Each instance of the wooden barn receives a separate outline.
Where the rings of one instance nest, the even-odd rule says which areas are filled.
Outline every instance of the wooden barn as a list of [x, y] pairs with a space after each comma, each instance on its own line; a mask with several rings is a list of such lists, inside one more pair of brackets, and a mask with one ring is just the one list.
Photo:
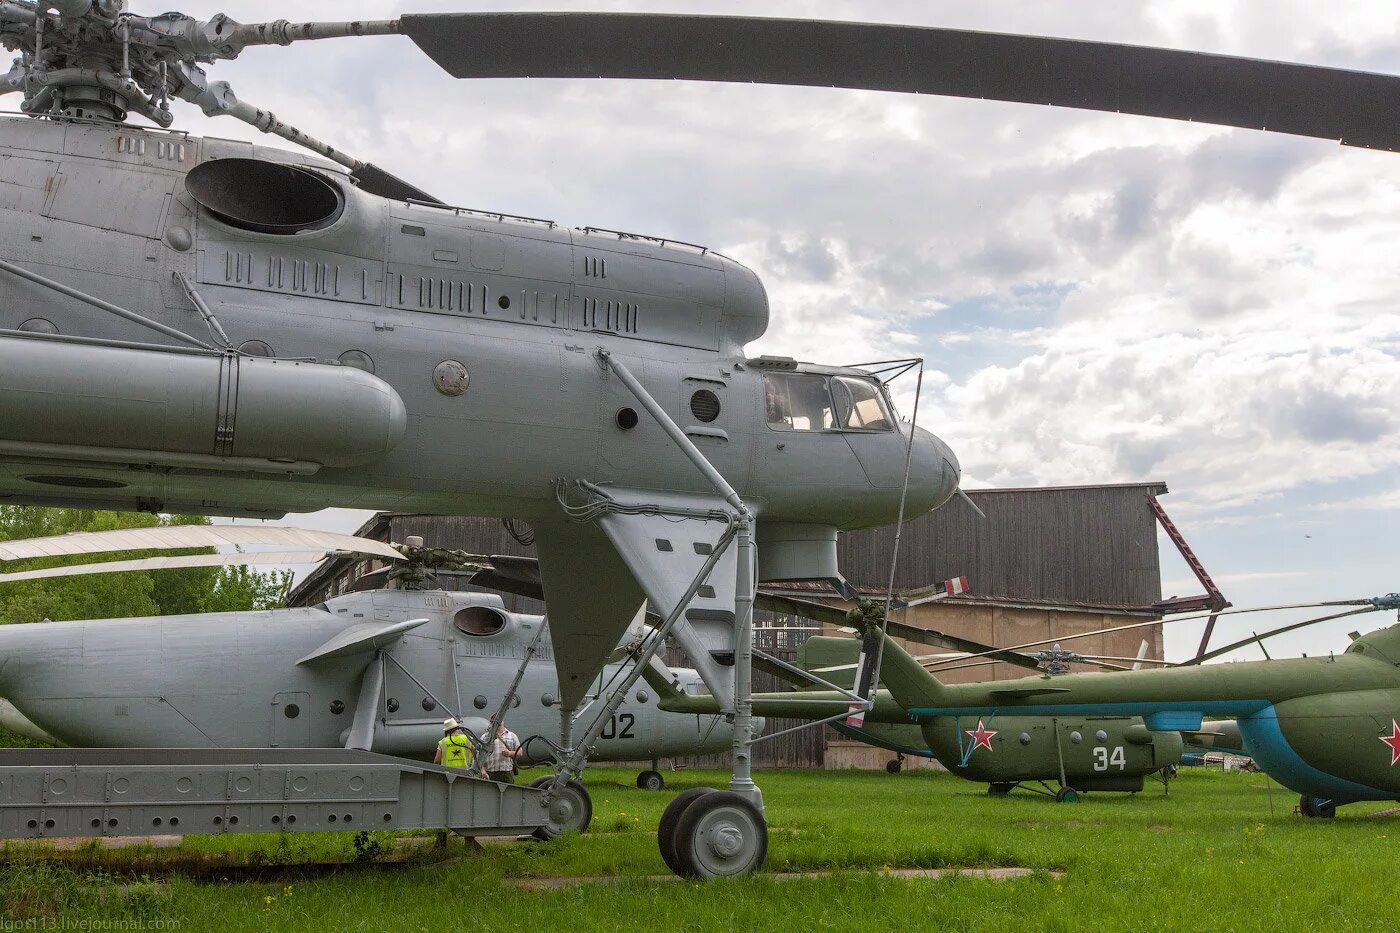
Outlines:
[[[1134, 621], [1161, 619], [1166, 613], [1219, 608], [1224, 601], [1156, 500], [1168, 491], [1164, 483], [978, 490], [904, 526], [894, 578], [896, 591], [914, 589], [962, 575], [971, 583], [969, 593], [894, 614], [903, 621], [1000, 646], [1010, 646], [1090, 632]], [[378, 540], [401, 542], [418, 535], [429, 545], [481, 554], [533, 556], [533, 548], [519, 543], [525, 529], [490, 519], [380, 513], [357, 533]], [[844, 739], [830, 729], [812, 728], [764, 742], [755, 749], [755, 763], [765, 767], [881, 767], [892, 754]], [[842, 535], [839, 546], [842, 573], [865, 594], [882, 596], [889, 582], [896, 530], [888, 527]], [[352, 588], [376, 564], [347, 558], [323, 563], [290, 593], [291, 605], [309, 605]], [[1162, 656], [1161, 625], [1067, 641], [1079, 653], [1132, 658], [1144, 647], [1147, 657]], [[755, 616], [759, 648], [791, 660], [802, 642], [819, 630], [806, 620], [760, 612]], [[1162, 598], [1158, 528], [1163, 528], [1201, 578], [1202, 596]], [[1026, 672], [1001, 663], [939, 673], [951, 682], [1025, 676]], [[832, 592], [800, 585], [774, 590], [840, 604]], [[505, 593], [506, 607], [523, 612], [543, 612], [542, 603]], [[778, 689], [772, 677], [756, 671], [755, 690]], [[780, 731], [796, 723], [771, 719], [768, 732]], [[448, 588], [461, 584], [444, 574], [439, 583]], [[668, 662], [684, 666], [684, 658], [673, 655]], [[917, 654], [935, 650], [911, 645]], [[689, 764], [719, 764], [717, 759]]]

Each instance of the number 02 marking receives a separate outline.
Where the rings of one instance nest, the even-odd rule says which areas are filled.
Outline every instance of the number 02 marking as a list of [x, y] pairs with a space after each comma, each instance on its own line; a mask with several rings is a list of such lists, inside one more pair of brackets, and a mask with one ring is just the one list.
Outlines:
[[1101, 772], [1109, 770], [1110, 766], [1116, 766], [1119, 771], [1125, 770], [1126, 760], [1123, 746], [1117, 746], [1113, 748], [1111, 754], [1107, 747], [1100, 746], [1093, 749], [1095, 761], [1093, 766], [1095, 771]]
[[623, 712], [611, 717], [600, 733], [600, 737], [604, 739], [627, 739], [636, 738], [633, 729], [635, 723], [635, 715]]

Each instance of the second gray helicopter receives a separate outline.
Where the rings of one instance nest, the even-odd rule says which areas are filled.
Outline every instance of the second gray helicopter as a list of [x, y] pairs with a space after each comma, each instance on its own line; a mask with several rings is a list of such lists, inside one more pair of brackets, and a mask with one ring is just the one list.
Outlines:
[[[59, 743], [77, 747], [357, 748], [404, 757], [430, 759], [446, 716], [458, 717], [474, 735], [483, 736], [532, 648], [533, 658], [525, 668], [503, 721], [523, 740], [524, 765], [550, 761], [561, 733], [558, 681], [543, 617], [506, 612], [498, 595], [433, 590], [386, 590], [342, 595], [310, 608], [148, 618], [0, 626], [0, 693], [30, 722]], [[657, 697], [641, 686], [611, 715], [594, 747], [595, 760], [639, 761], [723, 751], [732, 743], [732, 727], [719, 716], [666, 713], [657, 708]], [[618, 650], [576, 718], [591, 722], [599, 689], [628, 665], [625, 649]], [[655, 662], [658, 674], [684, 693], [699, 690], [700, 679], [693, 670], [666, 668]], [[639, 776], [638, 785], [659, 789], [663, 780], [654, 765]], [[628, 642], [647, 635], [640, 623], [629, 633]]]

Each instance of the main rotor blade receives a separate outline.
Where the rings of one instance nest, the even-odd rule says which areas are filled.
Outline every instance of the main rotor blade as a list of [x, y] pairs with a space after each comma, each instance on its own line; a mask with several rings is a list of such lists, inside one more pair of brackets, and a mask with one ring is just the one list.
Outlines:
[[1112, 661], [1119, 661], [1133, 663], [1147, 663], [1165, 666], [1178, 666], [1177, 662], [1169, 662], [1164, 659], [1160, 659], [1144, 657], [1133, 657], [1090, 655], [1077, 654], [1077, 657], [1091, 660]]
[[324, 551], [283, 551], [279, 552], [254, 552], [230, 554], [211, 554], [157, 557], [91, 564], [73, 565], [7, 573], [0, 573], [0, 584], [46, 579], [128, 572], [252, 565], [282, 565], [313, 564], [326, 556]]
[[887, 634], [915, 642], [969, 653], [968, 657], [983, 656], [1024, 668], [1038, 671], [1040, 663], [1034, 658], [1010, 649], [1001, 649], [978, 642], [930, 629], [926, 629], [907, 623], [889, 620], [886, 627]]
[[[1391, 607], [1388, 603], [1381, 605], [1381, 599], [1361, 599], [1357, 600], [1340, 600], [1303, 604], [1294, 604], [1234, 609], [1210, 613], [1149, 620], [1085, 632], [1069, 634], [1011, 646], [1010, 650], [1022, 650], [1075, 639], [1139, 629], [1146, 627], [1196, 620], [1212, 615], [1227, 615], [1333, 606], [1363, 606], [1356, 613], [1372, 612]], [[1346, 612], [1337, 615], [1341, 617], [1355, 613]], [[982, 652], [979, 656], [987, 656], [991, 652]], [[1256, 640], [1251, 638], [1246, 644], [1252, 643]]]
[[351, 172], [351, 176], [358, 182], [361, 189], [367, 192], [389, 200], [402, 201], [410, 200], [433, 204], [442, 204], [440, 200], [411, 184], [370, 163], [361, 163], [359, 167]]
[[[993, 657], [1000, 661], [1029, 669], [1038, 669], [1038, 662], [1034, 659], [1010, 650], [995, 648], [986, 644], [901, 622], [890, 620], [887, 627], [888, 633], [908, 640], [939, 647]], [[847, 610], [804, 599], [777, 595], [760, 591], [755, 598], [754, 607], [784, 614], [794, 615], [837, 626], [846, 626], [850, 624]]]
[[1316, 624], [1355, 615], [1378, 611], [1375, 607], [1366, 607], [1343, 612], [1327, 615], [1289, 624], [1216, 649], [1204, 654], [1200, 654], [1184, 662], [1179, 666], [1193, 666], [1247, 646], [1261, 642], [1265, 639]]
[[524, 578], [508, 569], [497, 566], [476, 571], [468, 578], [470, 584], [541, 601], [545, 600], [542, 584], [537, 577], [533, 580]]
[[838, 626], [845, 626], [851, 624], [847, 609], [827, 605], [816, 601], [767, 593], [761, 590], [755, 595], [754, 607], [784, 615], [793, 615], [823, 623]]
[[612, 13], [468, 13], [402, 16], [400, 29], [446, 71], [458, 78], [505, 78], [516, 77], [669, 79], [848, 88], [999, 100], [1175, 119], [1337, 140], [1351, 146], [1400, 150], [1400, 77], [1214, 54], [1068, 39], [897, 25], [742, 17]]
[[325, 551], [339, 551], [396, 560], [402, 555], [392, 546], [375, 540], [331, 532], [261, 525], [179, 525], [76, 533], [40, 538], [0, 542], [0, 562], [22, 559], [145, 550], [169, 550], [229, 546], [288, 546]]

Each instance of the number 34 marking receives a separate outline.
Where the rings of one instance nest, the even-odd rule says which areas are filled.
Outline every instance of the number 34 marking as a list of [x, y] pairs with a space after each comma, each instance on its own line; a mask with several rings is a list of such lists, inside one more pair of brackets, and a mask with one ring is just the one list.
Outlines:
[[1100, 772], [1109, 770], [1110, 766], [1116, 766], [1119, 771], [1125, 770], [1125, 755], [1123, 746], [1117, 746], [1112, 749], [1111, 754], [1108, 748], [1100, 746], [1093, 749], [1094, 757], [1094, 770]]

